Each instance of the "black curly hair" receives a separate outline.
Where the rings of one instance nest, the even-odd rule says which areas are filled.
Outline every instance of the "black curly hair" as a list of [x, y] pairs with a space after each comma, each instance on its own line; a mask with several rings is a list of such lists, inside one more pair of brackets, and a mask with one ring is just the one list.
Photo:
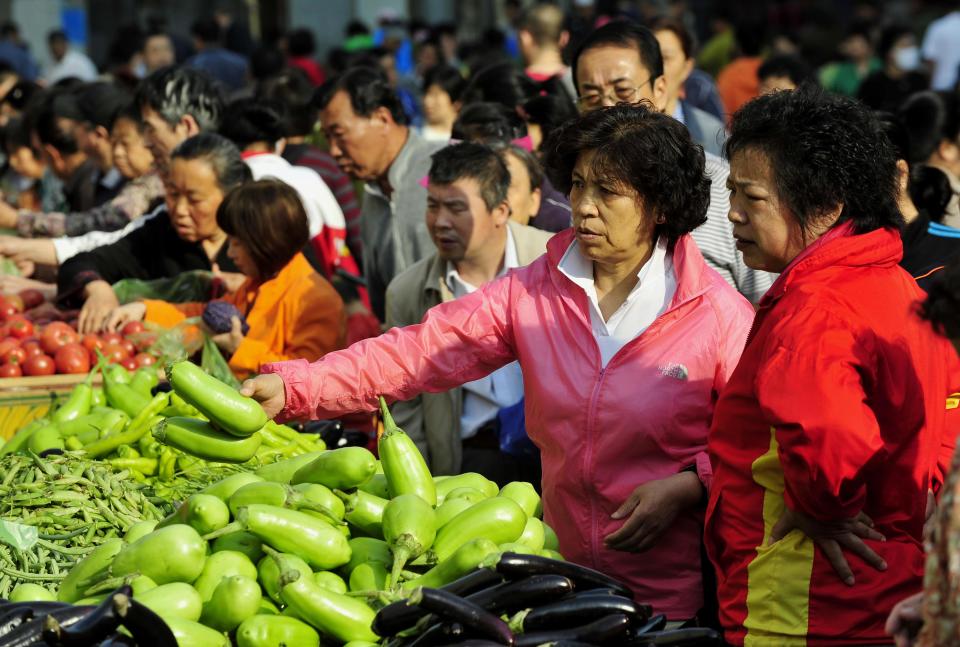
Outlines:
[[930, 322], [937, 332], [951, 339], [960, 339], [960, 263], [955, 262], [941, 272], [941, 274], [930, 286], [927, 298], [920, 306], [920, 314], [922, 318]]
[[541, 148], [548, 176], [555, 187], [568, 194], [571, 188], [573, 170], [581, 153], [596, 151], [593, 163], [595, 172], [636, 191], [644, 207], [665, 221], [655, 227], [655, 236], [665, 235], [671, 243], [705, 222], [710, 196], [710, 181], [704, 174], [705, 156], [702, 148], [693, 142], [687, 129], [678, 121], [640, 102], [636, 105], [619, 105], [587, 112], [557, 128]]
[[779, 197], [804, 230], [820, 216], [842, 205], [838, 224], [851, 221], [857, 234], [887, 227], [901, 227], [903, 220], [897, 205], [898, 177], [895, 151], [879, 119], [866, 107], [853, 99], [831, 94], [813, 86], [805, 85], [793, 91], [778, 92], [757, 98], [744, 106], [732, 117], [730, 138], [726, 141], [725, 155], [729, 160], [746, 151], [756, 151], [766, 156], [773, 172]]

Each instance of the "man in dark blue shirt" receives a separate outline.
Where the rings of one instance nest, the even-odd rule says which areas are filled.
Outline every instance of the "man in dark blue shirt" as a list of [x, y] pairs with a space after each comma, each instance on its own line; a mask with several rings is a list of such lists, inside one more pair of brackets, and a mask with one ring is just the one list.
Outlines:
[[244, 57], [223, 48], [220, 43], [221, 35], [219, 26], [213, 18], [196, 21], [193, 25], [191, 31], [194, 38], [194, 45], [198, 53], [186, 61], [187, 66], [204, 71], [222, 84], [229, 93], [242, 89], [247, 81], [248, 62]]

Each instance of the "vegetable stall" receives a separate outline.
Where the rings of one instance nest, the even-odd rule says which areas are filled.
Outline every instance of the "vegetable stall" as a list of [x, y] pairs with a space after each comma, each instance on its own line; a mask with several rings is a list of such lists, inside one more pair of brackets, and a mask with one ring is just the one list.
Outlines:
[[665, 622], [614, 578], [562, 560], [554, 531], [543, 521], [540, 497], [531, 483], [513, 482], [502, 488], [476, 473], [434, 478], [412, 440], [395, 424], [381, 399], [383, 430], [374, 453], [363, 447], [326, 448], [319, 438], [267, 420], [260, 406], [188, 361], [174, 361], [165, 368], [166, 392], [151, 368], [131, 372], [100, 354], [92, 371], [45, 415], [20, 428], [0, 450], [0, 645], [157, 645], [254, 647], [328, 644], [369, 645], [714, 644], [714, 633], [705, 629], [664, 630]]

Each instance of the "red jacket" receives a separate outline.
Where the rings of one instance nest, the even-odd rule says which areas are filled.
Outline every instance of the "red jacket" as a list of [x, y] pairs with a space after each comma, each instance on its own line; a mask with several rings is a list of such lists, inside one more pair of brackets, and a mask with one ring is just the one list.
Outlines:
[[[894, 604], [922, 588], [923, 558], [922, 531], [928, 487], [938, 489], [953, 446], [953, 434], [947, 427], [945, 401], [954, 383], [956, 357], [950, 345], [915, 315], [915, 303], [924, 296], [912, 278], [897, 265], [903, 253], [898, 233], [886, 229], [856, 236], [843, 226], [823, 237], [800, 256], [763, 298], [743, 355], [718, 403], [708, 443], [715, 476], [707, 512], [706, 546], [718, 573], [720, 616], [728, 642], [738, 645], [846, 645], [887, 644], [883, 623]], [[848, 554], [857, 583], [851, 588], [842, 582], [814, 542], [796, 530], [768, 547], [769, 532], [782, 513], [785, 505], [823, 521], [851, 517], [862, 511], [871, 517], [887, 542], [865, 541], [890, 565], [881, 573]]]

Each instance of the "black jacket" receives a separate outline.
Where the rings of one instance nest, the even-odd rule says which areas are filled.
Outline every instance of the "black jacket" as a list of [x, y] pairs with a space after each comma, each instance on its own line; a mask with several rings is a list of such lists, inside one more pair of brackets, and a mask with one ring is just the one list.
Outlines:
[[[211, 270], [212, 266], [201, 244], [187, 242], [180, 238], [171, 223], [165, 207], [160, 207], [144, 224], [116, 242], [73, 257], [61, 265], [58, 276], [58, 302], [67, 307], [82, 305], [84, 285], [96, 280], [104, 280], [112, 284], [122, 279], [133, 278], [146, 280], [175, 277], [182, 272], [192, 270]], [[223, 272], [239, 271], [227, 255], [227, 245], [225, 241], [214, 260]]]

